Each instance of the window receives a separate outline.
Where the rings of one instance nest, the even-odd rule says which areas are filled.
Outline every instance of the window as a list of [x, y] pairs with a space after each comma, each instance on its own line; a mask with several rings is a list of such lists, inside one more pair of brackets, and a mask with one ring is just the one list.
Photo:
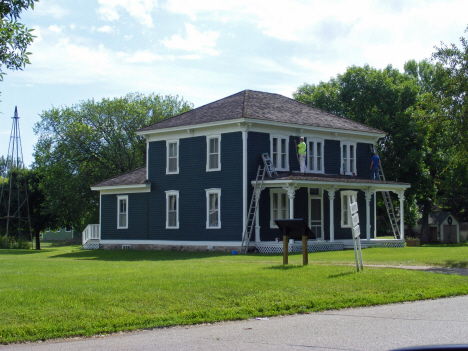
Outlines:
[[217, 171], [221, 169], [220, 156], [220, 136], [210, 136], [212, 137], [207, 137], [207, 165], [206, 170], [209, 171]]
[[207, 214], [206, 229], [214, 229], [221, 228], [220, 205], [221, 189], [206, 189], [207, 209]]
[[355, 164], [356, 156], [356, 147], [355, 143], [341, 143], [341, 164], [342, 164], [341, 168], [341, 172], [342, 174], [351, 175], [356, 175], [356, 162]]
[[70, 226], [66, 226], [65, 231], [67, 232], [71, 232], [71, 227]]
[[308, 143], [308, 148], [307, 152], [308, 156], [308, 170], [315, 173], [324, 173], [323, 158], [323, 140], [310, 140]]
[[128, 196], [117, 196], [117, 228], [120, 229], [127, 229], [128, 227]]
[[166, 191], [166, 229], [179, 229], [179, 191], [172, 190], [170, 191]]
[[289, 219], [289, 203], [287, 194], [286, 190], [282, 189], [275, 188], [270, 190], [270, 207], [271, 211], [270, 216], [271, 220], [270, 221], [270, 227], [277, 228], [277, 224], [273, 221], [276, 219]]
[[177, 141], [167, 141], [167, 159], [166, 174], [178, 174], [179, 172], [179, 161], [178, 157], [179, 153], [178, 148], [179, 150], [179, 142]]
[[349, 211], [349, 205], [350, 197], [354, 197], [355, 201], [357, 201], [357, 191], [341, 191], [341, 227], [346, 228], [351, 228], [351, 217]]
[[271, 139], [271, 143], [272, 161], [274, 165], [277, 170], [287, 171], [289, 169], [288, 158], [288, 139], [283, 137], [279, 137], [273, 136]]

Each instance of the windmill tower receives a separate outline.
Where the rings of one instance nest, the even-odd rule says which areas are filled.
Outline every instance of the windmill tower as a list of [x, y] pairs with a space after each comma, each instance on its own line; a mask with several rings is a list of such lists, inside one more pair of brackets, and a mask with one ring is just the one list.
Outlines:
[[30, 216], [29, 211], [27, 181], [24, 175], [25, 169], [24, 165], [17, 107], [15, 107], [15, 111], [12, 126], [6, 163], [6, 182], [2, 182], [2, 187], [0, 201], [0, 218], [5, 226], [6, 243], [21, 240], [32, 241]]

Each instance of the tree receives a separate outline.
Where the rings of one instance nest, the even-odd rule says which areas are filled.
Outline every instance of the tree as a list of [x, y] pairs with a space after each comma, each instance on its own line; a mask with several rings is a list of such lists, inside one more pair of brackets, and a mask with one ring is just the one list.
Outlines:
[[137, 94], [129, 94], [122, 98], [83, 101], [72, 107], [53, 108], [40, 114], [41, 121], [36, 124], [34, 129], [39, 138], [35, 148], [35, 161], [34, 168], [38, 168], [44, 176], [42, 183], [46, 196], [44, 208], [45, 213], [54, 214], [58, 219], [59, 226], [72, 226], [80, 230], [88, 223], [98, 222], [98, 194], [90, 190], [91, 186], [101, 181], [135, 169], [145, 164], [145, 141], [142, 137], [136, 136], [135, 131], [142, 127], [190, 110], [192, 105], [177, 97], [152, 94], [148, 96]]
[[35, 240], [35, 244], [36, 250], [40, 250], [40, 233], [49, 228], [55, 229], [58, 228], [58, 219], [54, 214], [45, 212], [46, 198], [46, 194], [43, 188], [43, 182], [45, 178], [45, 175], [41, 173], [39, 169], [27, 170], [25, 175], [27, 180], [28, 188], [28, 199], [31, 227]]
[[0, 32], [0, 80], [3, 80], [4, 70], [3, 65], [8, 69], [17, 70], [22, 70], [26, 64], [30, 64], [29, 57], [30, 53], [26, 51], [28, 46], [33, 42], [34, 37], [32, 34], [33, 29], [29, 29], [17, 21], [20, 17], [21, 12], [30, 8], [34, 10], [34, 3], [39, 0], [1, 0], [0, 7], [0, 15], [1, 19]]

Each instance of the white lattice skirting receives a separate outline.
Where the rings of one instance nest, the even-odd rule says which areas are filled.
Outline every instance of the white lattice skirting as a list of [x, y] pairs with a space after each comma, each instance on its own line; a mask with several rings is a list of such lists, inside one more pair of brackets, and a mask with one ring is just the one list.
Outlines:
[[[339, 251], [344, 249], [344, 244], [332, 244], [330, 243], [316, 244], [308, 243], [308, 252], [334, 251]], [[260, 245], [256, 245], [257, 250], [261, 253], [283, 253], [283, 248], [282, 243], [280, 244], [273, 243], [270, 245], [266, 244]], [[302, 252], [302, 243], [288, 244], [288, 252]]]
[[96, 250], [100, 248], [100, 244], [99, 241], [89, 240], [91, 241], [86, 242], [82, 247], [82, 249], [89, 250]]

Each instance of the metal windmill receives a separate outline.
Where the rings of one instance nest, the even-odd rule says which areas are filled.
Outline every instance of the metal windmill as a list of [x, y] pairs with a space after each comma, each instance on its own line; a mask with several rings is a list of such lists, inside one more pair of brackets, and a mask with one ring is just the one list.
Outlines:
[[27, 181], [24, 175], [24, 166], [18, 114], [16, 106], [12, 125], [6, 163], [6, 181], [2, 182], [2, 188], [0, 200], [0, 217], [5, 223], [5, 231], [6, 239], [5, 244], [7, 245], [8, 241], [15, 241], [22, 240], [31, 241], [32, 237], [28, 197]]

